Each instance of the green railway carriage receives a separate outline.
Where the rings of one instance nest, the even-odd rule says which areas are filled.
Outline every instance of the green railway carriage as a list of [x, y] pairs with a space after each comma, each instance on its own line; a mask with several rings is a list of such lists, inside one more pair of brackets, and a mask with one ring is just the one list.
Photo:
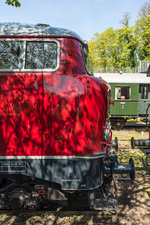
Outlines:
[[[146, 118], [146, 111], [150, 102], [150, 77], [147, 77], [146, 74], [138, 74], [140, 73], [132, 74], [118, 74], [112, 73], [110, 74], [93, 74], [98, 77], [100, 77], [99, 76], [106, 80], [110, 85], [111, 86], [112, 100], [114, 100], [114, 106], [112, 107], [110, 112], [111, 116], [111, 121], [112, 127], [117, 128], [122, 128], [126, 123], [128, 119], [133, 118], [141, 117], [144, 121]], [[148, 110], [148, 114], [150, 114], [150, 110]]]

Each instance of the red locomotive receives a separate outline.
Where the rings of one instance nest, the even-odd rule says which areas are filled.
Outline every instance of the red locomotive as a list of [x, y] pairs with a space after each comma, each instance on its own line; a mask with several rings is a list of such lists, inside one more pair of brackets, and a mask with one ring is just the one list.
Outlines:
[[[82, 195], [87, 201], [88, 206], [92, 209], [100, 209], [96, 206], [94, 194], [96, 190], [103, 185], [108, 177], [112, 177], [112, 171], [120, 171], [119, 166], [112, 155], [110, 158], [108, 150], [111, 139], [110, 131], [107, 125], [109, 120], [110, 88], [108, 84], [101, 79], [94, 77], [88, 73], [88, 50], [87, 46], [80, 38], [77, 34], [66, 29], [54, 28], [50, 26], [39, 24], [35, 26], [16, 24], [18, 23], [4, 23], [0, 25], [0, 208], [22, 209], [27, 208], [38, 208], [42, 205], [53, 203], [64, 205], [69, 205], [73, 198], [79, 203]], [[133, 174], [133, 163], [130, 163], [131, 166], [128, 172]]]

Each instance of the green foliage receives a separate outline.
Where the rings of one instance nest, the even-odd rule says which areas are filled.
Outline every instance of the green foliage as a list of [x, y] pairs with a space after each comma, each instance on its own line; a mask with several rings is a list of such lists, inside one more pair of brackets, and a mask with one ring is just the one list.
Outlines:
[[137, 48], [140, 61], [141, 60], [150, 60], [150, 15], [146, 16], [143, 16], [136, 21], [135, 30], [135, 34], [136, 38], [138, 41], [138, 48]]
[[[124, 28], [117, 30], [113, 30], [113, 28], [108, 28], [107, 30], [100, 34], [98, 33], [94, 34], [94, 38], [89, 42], [89, 52], [92, 62], [94, 68], [99, 67], [104, 68], [103, 72], [114, 72], [112, 68], [118, 68], [118, 71], [120, 68], [135, 67], [137, 64], [137, 58], [136, 51], [137, 43], [136, 39], [134, 35], [134, 28], [132, 27], [124, 27]], [[108, 70], [109, 67], [109, 71]]]
[[6, 0], [6, 2], [5, 3], [9, 5], [11, 5], [16, 7], [20, 7], [21, 6], [20, 1], [16, 0]]
[[98, 33], [94, 34], [94, 38], [89, 42], [89, 54], [92, 61], [93, 67], [101, 67], [105, 69], [107, 68], [105, 67], [113, 67], [117, 62], [117, 57], [116, 53], [117, 53], [116, 39], [117, 35], [116, 31], [113, 30], [113, 28], [108, 28], [106, 31], [100, 34]]
[[[110, 28], [106, 29], [103, 33], [95, 33], [93, 38], [89, 42], [89, 53], [92, 63], [93, 67], [95, 68], [95, 72], [115, 72], [121, 69], [122, 71], [125, 67], [127, 72], [131, 72], [132, 70], [127, 68], [133, 68], [137, 67], [140, 60], [150, 60], [150, 3], [146, 3], [141, 9], [140, 14], [139, 12], [139, 17], [136, 22], [135, 26], [129, 26], [129, 15], [127, 12], [123, 17], [121, 23], [124, 27], [117, 30]], [[98, 71], [97, 68], [102, 68], [102, 70]]]
[[118, 30], [117, 43], [118, 50], [118, 54], [117, 67], [121, 68], [125, 68], [129, 67], [133, 68], [133, 67], [137, 66], [137, 50], [136, 52], [137, 46], [137, 41], [134, 35], [134, 28], [132, 27], [128, 27], [128, 26]]

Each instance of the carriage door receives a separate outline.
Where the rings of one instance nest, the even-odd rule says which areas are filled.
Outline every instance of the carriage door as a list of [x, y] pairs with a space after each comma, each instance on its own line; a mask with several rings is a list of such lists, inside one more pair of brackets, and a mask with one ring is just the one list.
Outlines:
[[[145, 116], [146, 114], [146, 110], [148, 106], [148, 105], [150, 102], [150, 84], [140, 84], [139, 87], [139, 102], [138, 111], [140, 116]], [[150, 115], [150, 108], [148, 112]]]

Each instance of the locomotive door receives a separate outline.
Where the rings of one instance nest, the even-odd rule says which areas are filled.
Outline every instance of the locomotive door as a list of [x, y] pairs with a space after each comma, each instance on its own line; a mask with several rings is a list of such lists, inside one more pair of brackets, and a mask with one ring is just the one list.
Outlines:
[[57, 45], [56, 41], [50, 40], [28, 38], [28, 39], [12, 39], [0, 39], [0, 69], [1, 73], [0, 80], [0, 138], [0, 145], [1, 149], [0, 154], [2, 156], [30, 156], [37, 156], [41, 157], [43, 144], [43, 132], [44, 128], [43, 117], [43, 71], [56, 71], [58, 66], [57, 53]]
[[41, 155], [42, 141], [42, 122], [41, 118], [42, 112], [42, 76], [40, 75], [20, 73], [1, 73], [0, 76], [0, 156], [37, 156]]

